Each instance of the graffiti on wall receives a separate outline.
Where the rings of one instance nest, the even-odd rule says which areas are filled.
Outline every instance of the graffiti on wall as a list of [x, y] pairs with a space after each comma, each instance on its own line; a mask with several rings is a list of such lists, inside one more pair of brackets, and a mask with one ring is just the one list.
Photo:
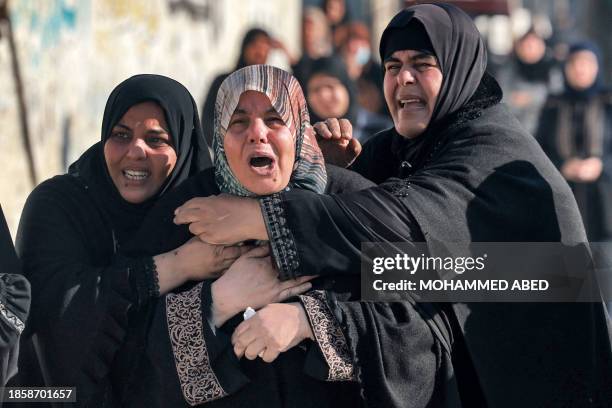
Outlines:
[[10, 15], [12, 23], [16, 30], [24, 30], [36, 35], [37, 43], [30, 44], [32, 52], [30, 56], [32, 64], [38, 64], [41, 54], [47, 50], [58, 45], [64, 35], [68, 34], [75, 31], [81, 17], [89, 8], [90, 0], [22, 0], [10, 2]]
[[171, 15], [180, 12], [185, 12], [190, 16], [192, 20], [210, 25], [212, 29], [213, 41], [217, 41], [222, 28], [221, 24], [223, 20], [221, 17], [220, 2], [213, 0], [167, 0], [169, 10]]

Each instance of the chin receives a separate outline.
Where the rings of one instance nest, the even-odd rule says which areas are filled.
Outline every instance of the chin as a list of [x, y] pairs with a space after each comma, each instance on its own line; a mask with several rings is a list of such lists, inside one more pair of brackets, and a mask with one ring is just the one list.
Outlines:
[[126, 201], [132, 204], [139, 204], [145, 201], [149, 198], [146, 194], [141, 193], [129, 192], [123, 192], [122, 194], [121, 192], [121, 197]]
[[397, 128], [396, 126], [396, 131], [403, 137], [409, 139], [414, 138], [420, 135], [424, 132], [425, 128], [426, 127], [420, 127], [420, 126], [416, 128], [414, 127], [401, 127]]
[[265, 186], [259, 185], [255, 188], [248, 188], [248, 190], [259, 196], [261, 196], [270, 195], [281, 191], [283, 189], [282, 188], [274, 186]]
[[260, 180], [250, 187], [245, 185], [245, 189], [246, 188], [253, 193], [260, 196], [270, 195], [281, 191], [285, 188], [288, 183], [284, 183], [284, 184], [272, 181], [264, 180]]

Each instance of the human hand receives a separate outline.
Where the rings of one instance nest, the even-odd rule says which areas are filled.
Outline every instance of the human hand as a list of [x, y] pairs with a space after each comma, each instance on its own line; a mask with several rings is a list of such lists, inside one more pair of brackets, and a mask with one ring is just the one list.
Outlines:
[[602, 173], [603, 167], [603, 163], [601, 159], [597, 157], [591, 157], [586, 159], [582, 160], [578, 170], [578, 177], [580, 181], [585, 182], [592, 182], [598, 179]]
[[253, 360], [259, 356], [266, 362], [270, 363], [276, 359], [280, 353], [286, 351], [295, 346], [305, 339], [315, 339], [310, 324], [301, 303], [294, 302], [285, 304], [281, 303], [269, 304], [258, 311], [254, 316], [240, 324], [235, 330], [231, 339], [236, 357], [241, 358], [244, 354], [249, 360]]
[[324, 156], [326, 162], [342, 167], [348, 167], [358, 157], [361, 152], [362, 147], [358, 140], [352, 137], [352, 124], [346, 119], [342, 119], [330, 118], [322, 122], [318, 122], [313, 126], [316, 134], [319, 146]]
[[593, 182], [599, 178], [603, 169], [603, 163], [601, 159], [597, 157], [592, 157], [585, 159], [581, 159], [573, 158], [566, 161], [561, 168], [561, 172], [567, 180], [578, 182]]
[[224, 274], [211, 285], [213, 319], [217, 327], [221, 326], [228, 319], [250, 306], [257, 309], [271, 303], [280, 302], [309, 290], [313, 286], [308, 281], [314, 278], [314, 276], [307, 276], [282, 282], [278, 278], [278, 271], [273, 267], [269, 252], [269, 247], [266, 245], [252, 250], [238, 258]]
[[525, 91], [515, 91], [510, 94], [510, 100], [512, 104], [513, 105], [519, 108], [524, 108], [528, 106], [528, 105], [532, 103], [533, 98], [529, 92]]
[[560, 169], [561, 173], [567, 180], [572, 181], [579, 181], [579, 171], [581, 160], [576, 158], [571, 158], [564, 162]]
[[250, 198], [239, 197], [226, 194], [221, 194], [217, 196], [199, 197], [191, 199], [175, 210], [174, 224], [189, 224], [189, 229], [192, 234], [196, 235], [203, 241], [211, 244], [228, 245], [251, 239], [262, 240], [268, 240], [267, 232], [259, 204], [257, 200]]
[[191, 280], [199, 281], [218, 277], [226, 269], [239, 257], [250, 250], [253, 246], [229, 246], [213, 245], [202, 242], [198, 237], [194, 237], [174, 250], [153, 257], [156, 267], [160, 288], [160, 293], [165, 293]]

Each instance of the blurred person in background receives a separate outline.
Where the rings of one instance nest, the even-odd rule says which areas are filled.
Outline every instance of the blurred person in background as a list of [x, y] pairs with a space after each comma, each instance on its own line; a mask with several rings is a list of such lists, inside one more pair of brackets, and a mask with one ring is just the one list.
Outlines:
[[571, 46], [564, 66], [565, 90], [562, 94], [549, 96], [541, 116], [537, 136], [544, 150], [568, 182], [576, 198], [584, 222], [589, 242], [608, 241], [612, 238], [612, 94], [604, 85], [599, 48], [595, 44], [588, 42], [581, 42]]
[[381, 91], [383, 83], [382, 80], [383, 76], [382, 67], [373, 59], [370, 30], [366, 24], [362, 22], [357, 21], [344, 25], [343, 37], [340, 49], [340, 54], [347, 67], [348, 73], [351, 79], [356, 82], [357, 86], [359, 104], [368, 111], [374, 113], [388, 116], [388, 112], [384, 101], [384, 97]]
[[508, 105], [513, 113], [530, 134], [535, 134], [541, 111], [549, 93], [551, 71], [554, 66], [554, 60], [549, 54], [545, 41], [537, 34], [535, 30], [531, 29], [516, 41], [514, 47], [514, 52], [510, 58], [509, 64], [502, 66], [496, 76], [504, 92], [504, 100]]
[[334, 51], [339, 49], [342, 39], [342, 34], [340, 28], [351, 20], [349, 14], [345, 0], [323, 0], [322, 5], [321, 6], [326, 16], [332, 35], [332, 40]]
[[331, 55], [332, 51], [331, 32], [324, 12], [319, 7], [308, 7], [304, 9], [302, 28], [302, 55], [295, 65], [292, 66], [293, 74], [304, 88], [306, 81], [310, 74], [311, 67], [314, 60]]
[[209, 146], [212, 146], [214, 113], [216, 97], [219, 87], [226, 77], [233, 72], [246, 66], [253, 65], [265, 64], [272, 49], [278, 49], [283, 51], [291, 62], [291, 58], [282, 42], [271, 37], [268, 32], [260, 28], [251, 28], [246, 33], [243, 38], [237, 63], [231, 71], [221, 74], [214, 78], [209, 88], [203, 104], [201, 120], [205, 138]]
[[353, 125], [353, 137], [357, 138], [361, 144], [365, 143], [368, 139], [379, 131], [391, 127], [392, 123], [382, 116], [368, 111], [358, 105], [355, 83], [349, 76], [342, 60], [334, 57], [329, 57], [316, 60], [312, 66], [311, 75], [306, 84], [306, 95], [313, 123], [325, 120], [329, 118], [341, 118], [348, 119]]

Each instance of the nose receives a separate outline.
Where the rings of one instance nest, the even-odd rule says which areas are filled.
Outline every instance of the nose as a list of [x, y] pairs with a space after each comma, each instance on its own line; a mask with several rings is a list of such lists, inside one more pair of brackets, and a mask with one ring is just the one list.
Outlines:
[[139, 138], [134, 138], [132, 142], [129, 146], [127, 154], [127, 157], [134, 160], [142, 160], [146, 158], [146, 142]]
[[404, 68], [397, 77], [398, 79], [399, 85], [404, 86], [411, 84], [415, 82], [415, 76], [413, 71], [409, 68]]
[[252, 122], [248, 130], [248, 139], [249, 143], [267, 143], [267, 128], [263, 120], [258, 118]]

